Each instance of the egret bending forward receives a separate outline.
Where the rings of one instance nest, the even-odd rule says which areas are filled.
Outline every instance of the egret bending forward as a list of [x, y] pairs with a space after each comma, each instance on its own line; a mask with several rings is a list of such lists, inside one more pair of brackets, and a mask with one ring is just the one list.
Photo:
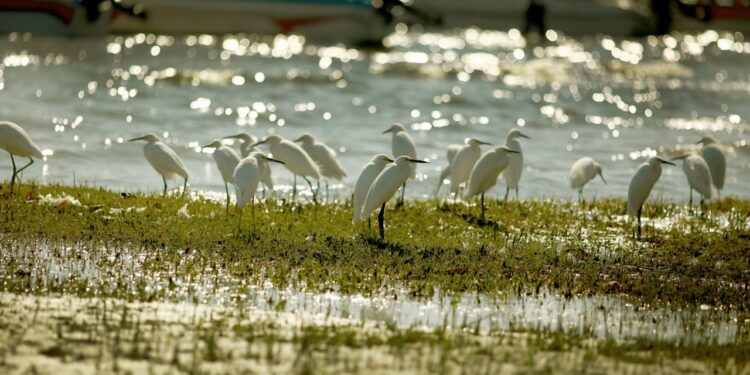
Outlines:
[[[12, 163], [13, 171], [10, 183], [10, 189], [12, 195], [14, 184], [18, 174], [30, 166], [34, 163], [33, 157], [43, 159], [42, 152], [29, 135], [24, 129], [15, 123], [2, 121], [0, 124], [0, 148], [6, 150], [10, 155]], [[14, 159], [14, 155], [29, 158], [29, 163], [18, 169]]]
[[238, 224], [238, 229], [241, 224], [241, 211], [248, 203], [252, 203], [252, 221], [254, 226], [254, 200], [258, 185], [262, 177], [263, 164], [267, 164], [268, 161], [284, 164], [282, 161], [268, 157], [260, 152], [252, 152], [249, 156], [241, 160], [233, 172], [233, 178], [236, 194], [236, 206], [240, 211], [240, 216]]
[[255, 144], [253, 146], [264, 144], [268, 144], [270, 152], [276, 160], [282, 161], [285, 166], [294, 176], [292, 199], [296, 196], [296, 178], [298, 175], [304, 178], [307, 182], [313, 195], [313, 201], [317, 203], [317, 193], [313, 188], [312, 184], [308, 178], [311, 177], [317, 180], [321, 178], [319, 167], [301, 147], [295, 143], [285, 139], [278, 135], [271, 135], [262, 141]]
[[[395, 123], [388, 129], [383, 132], [383, 134], [392, 133], [392, 139], [391, 144], [393, 157], [397, 158], [400, 156], [406, 156], [416, 161], [417, 156], [415, 144], [403, 124]], [[409, 178], [416, 178], [416, 165], [410, 163], [409, 167], [412, 172]], [[405, 192], [406, 181], [404, 181], [402, 188], [399, 204], [403, 204]]]
[[642, 208], [656, 182], [658, 181], [662, 173], [662, 164], [675, 165], [670, 162], [657, 157], [652, 157], [638, 167], [630, 182], [628, 191], [627, 214], [631, 216], [636, 216], [638, 226], [637, 230], [638, 238], [641, 238], [641, 218]]
[[710, 199], [713, 193], [711, 172], [708, 164], [701, 156], [694, 154], [687, 154], [671, 159], [674, 160], [683, 160], [682, 168], [687, 178], [690, 191], [689, 200], [689, 207], [692, 207], [693, 195], [693, 190], [696, 190], [702, 196], [700, 203], [702, 207], [705, 199]]
[[700, 153], [706, 162], [710, 170], [713, 185], [717, 189], [717, 193], [720, 198], [720, 192], [724, 186], [726, 171], [726, 158], [718, 140], [709, 134], [696, 143], [705, 145]]
[[305, 133], [296, 140], [312, 159], [319, 166], [321, 175], [326, 178], [326, 196], [328, 193], [328, 179], [342, 180], [343, 178], [347, 177], [347, 174], [343, 167], [336, 158], [337, 155], [335, 151], [323, 143], [318, 141], [312, 134]]
[[385, 205], [388, 200], [393, 197], [398, 190], [413, 174], [412, 163], [428, 163], [425, 161], [411, 158], [407, 156], [399, 156], [394, 163], [389, 165], [377, 176], [369, 190], [365, 199], [361, 215], [361, 220], [367, 218], [379, 207], [378, 221], [380, 238], [384, 240], [384, 217]]
[[515, 189], [517, 201], [519, 197], [519, 182], [521, 178], [523, 170], [524, 159], [520, 143], [517, 138], [531, 139], [519, 130], [514, 128], [509, 131], [506, 137], [506, 141], [505, 146], [516, 152], [509, 156], [510, 162], [507, 168], [502, 174], [506, 184], [506, 192], [504, 200], [507, 201], [510, 190]]
[[446, 158], [448, 162], [448, 165], [444, 167], [441, 171], [436, 188], [435, 187], [434, 196], [438, 194], [440, 188], [445, 180], [450, 176], [452, 164], [455, 157], [458, 152], [464, 145], [456, 144], [452, 144], [447, 147], [446, 152]]
[[228, 184], [233, 182], [233, 174], [236, 167], [240, 160], [239, 155], [231, 148], [223, 144], [218, 139], [211, 143], [201, 148], [215, 148], [213, 154], [213, 158], [219, 170], [225, 185], [226, 197], [226, 212], [228, 215], [230, 200], [230, 196], [228, 188]]
[[362, 208], [370, 188], [377, 177], [389, 163], [394, 161], [385, 154], [379, 154], [372, 157], [368, 163], [363, 168], [355, 184], [353, 196], [353, 216], [352, 223], [354, 224], [361, 221]]
[[465, 196], [468, 199], [478, 194], [481, 194], [480, 204], [481, 208], [481, 220], [485, 217], [484, 197], [485, 193], [495, 185], [498, 177], [510, 164], [510, 154], [519, 153], [505, 146], [501, 146], [493, 149], [484, 154], [475, 164], [470, 174], [468, 186]]
[[167, 179], [173, 179], [178, 175], [184, 178], [183, 193], [185, 195], [189, 174], [183, 162], [177, 154], [171, 148], [161, 141], [159, 137], [153, 133], [147, 133], [140, 137], [128, 140], [128, 142], [143, 140], [147, 141], [144, 147], [144, 155], [149, 163], [162, 177], [164, 184], [163, 194], [166, 195], [167, 189]]
[[583, 157], [576, 161], [571, 168], [569, 176], [570, 176], [570, 185], [572, 189], [576, 189], [578, 192], [580, 202], [584, 201], [583, 194], [583, 189], [586, 184], [598, 175], [606, 185], [606, 181], [603, 175], [601, 165], [593, 159], [589, 157]]

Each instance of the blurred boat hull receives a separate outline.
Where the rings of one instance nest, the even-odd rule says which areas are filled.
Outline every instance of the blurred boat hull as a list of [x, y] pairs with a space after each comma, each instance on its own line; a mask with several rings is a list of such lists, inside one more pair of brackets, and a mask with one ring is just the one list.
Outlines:
[[90, 21], [87, 17], [86, 9], [73, 0], [0, 0], [0, 33], [19, 32], [28, 32], [37, 34], [73, 36], [102, 35], [109, 33], [109, 24], [112, 14], [111, 9], [105, 6], [95, 18]]
[[379, 41], [390, 31], [384, 20], [369, 3], [359, 0], [321, 0], [317, 1], [269, 0], [141, 0], [140, 2], [148, 13], [148, 19], [144, 20], [128, 17], [116, 17], [111, 28], [115, 32], [148, 32], [170, 34], [190, 34], [197, 33], [216, 34], [235, 33], [278, 34], [295, 34], [303, 36], [310, 40], [359, 44], [364, 42]]
[[[546, 8], [545, 20], [547, 29], [552, 29], [573, 35], [602, 33], [612, 35], [641, 35], [653, 32], [655, 25], [649, 9], [628, 0], [546, 0], [545, 4]], [[414, 7], [441, 18], [443, 27], [452, 28], [477, 27], [484, 29], [506, 30], [514, 28], [523, 30], [528, 0], [465, 0], [461, 1], [449, 0], [415, 0]]]

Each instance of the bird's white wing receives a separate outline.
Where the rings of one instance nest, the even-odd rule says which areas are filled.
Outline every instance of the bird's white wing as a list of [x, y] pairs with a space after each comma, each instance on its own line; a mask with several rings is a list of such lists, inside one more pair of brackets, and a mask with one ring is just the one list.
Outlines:
[[449, 145], [446, 150], [446, 158], [448, 162], [449, 166], [452, 165], [454, 159], [457, 154], [463, 147], [463, 145], [457, 144], [452, 144], [454, 145]]
[[188, 172], [184, 164], [178, 155], [168, 146], [162, 142], [156, 142], [154, 143], [149, 143], [144, 146], [144, 153], [147, 160], [157, 172], [167, 178], [171, 178], [175, 175], [179, 175], [187, 179], [189, 176]]
[[392, 145], [393, 157], [396, 158], [399, 156], [405, 155], [412, 158], [416, 158], [417, 154], [415, 145], [412, 139], [408, 133], [404, 132], [399, 132], [395, 134], [394, 133]]
[[494, 186], [500, 173], [507, 168], [509, 161], [508, 156], [492, 150], [484, 154], [477, 162], [474, 166], [470, 175], [466, 197], [470, 197], [487, 191]]
[[691, 188], [697, 191], [706, 198], [711, 198], [713, 194], [711, 173], [708, 165], [703, 158], [697, 155], [690, 155], [683, 163], [683, 170], [686, 175]]
[[377, 209], [391, 198], [406, 181], [409, 177], [411, 173], [410, 168], [399, 168], [398, 165], [393, 164], [386, 167], [376, 178], [368, 191], [362, 211], [361, 219], [364, 219], [368, 217]]
[[385, 166], [375, 163], [368, 163], [363, 169], [355, 184], [353, 196], [353, 224], [359, 221], [361, 216], [362, 210], [367, 194], [375, 179], [383, 170]]
[[297, 144], [287, 140], [284, 140], [276, 146], [272, 146], [270, 150], [274, 158], [284, 162], [284, 166], [293, 173], [300, 176], [307, 176], [316, 179], [320, 179], [320, 173], [319, 168], [317, 165], [305, 151]]
[[0, 148], [2, 148], [14, 155], [25, 157], [35, 157], [43, 160], [42, 152], [29, 135], [23, 128], [16, 124], [11, 122], [0, 122]]
[[237, 192], [236, 202], [237, 207], [241, 208], [251, 202], [256, 192], [261, 173], [256, 159], [252, 157], [248, 157], [241, 160], [233, 172], [233, 178], [236, 192]]
[[222, 177], [225, 182], [229, 183], [233, 183], [233, 174], [236, 167], [240, 160], [239, 155], [233, 150], [227, 146], [222, 146], [215, 149], [213, 156]]
[[320, 171], [323, 176], [339, 180], [346, 177], [346, 173], [336, 157], [336, 154], [333, 150], [321, 143], [315, 143], [306, 150], [312, 159], [317, 163], [320, 168]]
[[468, 181], [473, 168], [480, 156], [480, 150], [477, 148], [466, 146], [460, 150], [453, 160], [450, 176], [451, 180], [451, 191], [456, 192], [461, 184]]
[[628, 192], [628, 196], [627, 213], [632, 216], [637, 215], [639, 208], [643, 205], [650, 194], [653, 187], [661, 175], [661, 171], [647, 163], [643, 163], [636, 171], [630, 182]]
[[726, 171], [726, 158], [719, 145], [712, 144], [702, 148], [702, 155], [710, 170], [713, 183], [716, 188], [720, 190], [723, 189]]

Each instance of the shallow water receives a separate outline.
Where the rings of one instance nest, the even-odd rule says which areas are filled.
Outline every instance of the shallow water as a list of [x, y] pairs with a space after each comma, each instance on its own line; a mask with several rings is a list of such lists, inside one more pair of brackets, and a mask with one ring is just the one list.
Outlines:
[[[400, 29], [385, 41], [390, 49], [380, 51], [309, 45], [298, 37], [129, 35], [87, 39], [65, 39], [12, 34], [0, 37], [0, 117], [24, 125], [48, 156], [42, 166], [34, 165], [24, 177], [45, 182], [88, 183], [120, 190], [160, 191], [162, 182], [144, 160], [140, 145], [122, 142], [150, 130], [163, 135], [186, 162], [195, 189], [220, 192], [224, 189], [210, 155], [199, 148], [213, 139], [245, 130], [260, 137], [274, 132], [292, 138], [309, 131], [337, 150], [349, 176], [340, 187], [339, 197], [349, 193], [361, 167], [373, 153], [390, 152], [390, 137], [379, 134], [392, 122], [402, 122], [411, 127], [420, 157], [432, 160], [406, 192], [413, 197], [429, 196], [444, 163], [444, 147], [470, 136], [501, 144], [509, 127], [521, 124], [532, 139], [523, 143], [526, 161], [521, 197], [575, 197], [567, 182], [568, 169], [578, 157], [591, 156], [603, 163], [609, 186], [594, 180], [586, 190], [589, 195], [622, 197], [626, 194], [628, 179], [645, 156], [689, 147], [709, 130], [728, 147], [728, 172], [725, 193], [748, 197], [750, 154], [746, 133], [750, 127], [750, 44], [742, 34], [707, 31], [701, 34], [617, 40], [604, 36], [576, 39], [553, 33], [544, 45], [528, 43], [516, 32], [488, 32], [471, 29], [430, 35]], [[655, 196], [683, 200], [688, 198], [682, 168], [665, 168], [663, 180], [655, 187]], [[275, 173], [280, 189], [292, 182], [290, 173], [277, 169]], [[10, 163], [3, 161], [0, 172], [8, 176]]]
[[278, 287], [267, 281], [255, 283], [228, 275], [221, 270], [208, 269], [198, 275], [184, 276], [179, 273], [148, 270], [144, 265], [159, 253], [134, 253], [130, 251], [113, 249], [93, 249], [83, 246], [52, 245], [41, 242], [35, 247], [21, 246], [12, 247], [0, 257], [0, 274], [11, 278], [20, 272], [29, 274], [30, 281], [23, 291], [36, 295], [64, 293], [74, 295], [83, 291], [92, 296], [132, 296], [137, 299], [145, 295], [162, 296], [153, 301], [169, 304], [200, 304], [211, 307], [264, 314], [281, 312], [303, 323], [315, 324], [341, 322], [385, 325], [397, 328], [455, 329], [484, 334], [530, 331], [557, 332], [617, 340], [646, 338], [658, 341], [689, 343], [700, 342], [726, 344], [742, 339], [750, 329], [750, 322], [734, 312], [705, 305], [697, 306], [664, 305], [658, 306], [641, 305], [615, 296], [565, 296], [542, 288], [537, 292], [491, 295], [468, 293], [457, 295], [436, 291], [431, 298], [413, 298], [403, 287], [387, 288], [371, 295], [349, 295], [336, 292], [311, 292], [301, 285]]

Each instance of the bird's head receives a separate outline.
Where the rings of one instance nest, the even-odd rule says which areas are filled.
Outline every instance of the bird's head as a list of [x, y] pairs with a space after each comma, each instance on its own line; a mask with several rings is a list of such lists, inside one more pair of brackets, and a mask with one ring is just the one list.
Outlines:
[[405, 165], [411, 163], [428, 163], [428, 161], [413, 158], [403, 155], [395, 159], [394, 163], [397, 165]]
[[495, 150], [496, 152], [516, 154], [520, 153], [519, 152], [511, 149], [509, 147], [505, 146], [498, 146], [500, 147], [496, 147]]
[[243, 132], [237, 134], [224, 137], [223, 139], [237, 139], [241, 140], [245, 143], [251, 144], [256, 143], [257, 139], [248, 133]]
[[204, 146], [202, 146], [202, 149], [207, 148], [217, 148], [222, 146], [222, 144], [220, 140], [214, 140], [213, 142]]
[[522, 133], [520, 129], [516, 128], [512, 128], [508, 133], [506, 139], [507, 139], [521, 138], [530, 139], [529, 137]]
[[396, 133], [404, 131], [406, 131], [406, 127], [403, 124], [399, 123], [394, 123], [394, 124], [382, 133], [382, 134], [391, 133]]
[[675, 164], [671, 162], [666, 160], [659, 157], [653, 157], [648, 160], [649, 165], [650, 164], [665, 164], [674, 166]]
[[263, 140], [256, 143], [251, 146], [253, 147], [264, 144], [275, 145], [279, 144], [283, 139], [281, 136], [277, 135], [270, 135]]
[[594, 167], [595, 171], [600, 177], [605, 185], [607, 184], [606, 180], [603, 175], [603, 170], [600, 164], [596, 162], [594, 162]]
[[386, 165], [389, 163], [391, 163], [395, 161], [389, 157], [385, 154], [378, 154], [373, 157], [371, 161], [374, 163], [382, 165]]
[[315, 137], [312, 135], [308, 133], [303, 133], [301, 136], [294, 140], [294, 142], [305, 144], [310, 144], [315, 142]]
[[468, 138], [465, 142], [466, 144], [471, 146], [486, 145], [491, 145], [491, 143], [485, 142], [480, 140], [476, 138]]
[[160, 141], [160, 139], [156, 134], [149, 132], [150, 133], [146, 133], [140, 137], [135, 138], [128, 140], [128, 142], [132, 142], [137, 141], [144, 140], [149, 143], [156, 142]]
[[708, 145], [711, 144], [717, 144], [718, 142], [718, 140], [714, 137], [711, 135], [706, 135], [697, 142], [695, 143], [698, 144]]
[[282, 164], [286, 164], [283, 161], [276, 159], [270, 157], [261, 152], [253, 152], [248, 155], [248, 157], [251, 157], [255, 158], [258, 162], [265, 162], [269, 161], [278, 163]]

